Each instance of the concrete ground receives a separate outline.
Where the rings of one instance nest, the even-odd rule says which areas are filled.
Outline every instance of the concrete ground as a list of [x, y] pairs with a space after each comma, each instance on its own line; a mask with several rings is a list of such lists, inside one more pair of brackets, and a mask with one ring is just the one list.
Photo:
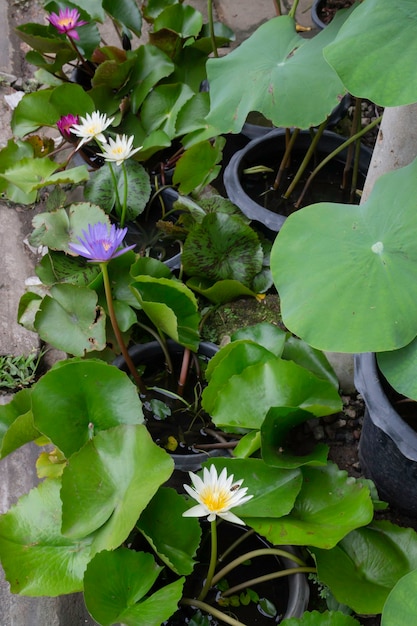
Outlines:
[[[0, 293], [0, 354], [27, 354], [39, 347], [37, 335], [26, 330], [17, 323], [17, 311], [19, 300], [25, 289], [25, 279], [34, 274], [36, 257], [23, 242], [30, 229], [29, 209], [9, 204], [0, 200], [0, 240], [1, 262]], [[85, 609], [81, 597], [77, 594], [61, 598], [27, 598], [10, 594], [8, 585], [0, 567], [0, 626], [80, 626], [86, 624], [91, 626], [95, 624]], [[0, 149], [11, 136], [10, 123], [11, 111], [4, 99], [4, 95], [12, 93], [13, 89], [9, 85], [15, 76], [18, 80], [22, 49], [10, 29], [11, 11], [28, 4], [25, 0], [0, 0]], [[25, 493], [36, 484], [35, 465], [37, 451], [35, 445], [29, 445], [1, 460], [0, 503], [0, 514], [6, 512], [21, 494]], [[250, 34], [259, 24], [275, 16], [274, 0], [215, 0], [215, 7], [219, 18], [236, 32], [237, 44]], [[298, 11], [298, 22], [303, 26], [311, 26], [310, 12], [311, 0], [300, 0]], [[189, 3], [205, 12], [206, 0], [194, 0]], [[4, 395], [0, 397], [0, 403], [7, 403], [11, 397]], [[288, 6], [284, 0], [284, 12], [288, 11]], [[33, 10], [36, 0], [30, 0]]]

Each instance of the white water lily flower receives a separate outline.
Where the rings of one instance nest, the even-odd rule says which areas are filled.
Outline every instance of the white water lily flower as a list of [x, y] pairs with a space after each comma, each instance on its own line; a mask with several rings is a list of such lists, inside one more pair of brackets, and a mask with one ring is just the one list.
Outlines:
[[71, 125], [71, 130], [74, 134], [82, 139], [77, 148], [78, 149], [84, 144], [95, 138], [99, 143], [105, 143], [106, 141], [103, 131], [108, 128], [114, 120], [114, 118], [108, 118], [105, 114], [101, 114], [99, 111], [95, 111], [91, 114], [88, 114], [84, 117], [80, 117], [80, 123]]
[[227, 476], [227, 471], [225, 467], [219, 476], [214, 465], [210, 465], [210, 470], [204, 468], [203, 475], [203, 479], [192, 472], [189, 472], [194, 488], [184, 484], [184, 488], [190, 496], [196, 500], [199, 504], [189, 509], [182, 515], [186, 517], [201, 517], [207, 515], [207, 520], [211, 522], [218, 516], [230, 522], [238, 524], [245, 525], [243, 521], [230, 511], [231, 508], [242, 504], [251, 499], [253, 495], [246, 495], [247, 488], [240, 488], [244, 480], [234, 481], [234, 475]]
[[117, 135], [116, 139], [109, 138], [108, 144], [102, 145], [103, 156], [105, 160], [114, 162], [119, 165], [141, 149], [142, 146], [136, 148], [132, 148], [133, 140], [133, 136], [127, 137], [127, 135]]

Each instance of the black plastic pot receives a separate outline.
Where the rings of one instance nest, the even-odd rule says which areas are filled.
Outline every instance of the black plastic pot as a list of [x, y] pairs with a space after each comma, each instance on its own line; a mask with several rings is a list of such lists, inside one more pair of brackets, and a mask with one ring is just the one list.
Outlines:
[[375, 482], [380, 498], [408, 515], [417, 516], [417, 432], [406, 423], [393, 406], [388, 396], [390, 392], [377, 366], [375, 355], [371, 353], [355, 355], [355, 386], [363, 397], [366, 407], [359, 447], [359, 458], [363, 474]]
[[[158, 341], [154, 341], [144, 344], [138, 344], [129, 349], [129, 353], [136, 367], [140, 365], [145, 366], [152, 375], [165, 369], [165, 359], [163, 351]], [[212, 457], [229, 455], [227, 449], [221, 448], [216, 448], [202, 452], [197, 451], [190, 454], [182, 454], [170, 453], [175, 463], [176, 470], [187, 471], [198, 471], [201, 467], [203, 462]], [[199, 344], [198, 357], [206, 361], [213, 357], [218, 350], [218, 346], [210, 342], [203, 342]], [[167, 344], [170, 356], [173, 361], [173, 366], [180, 364], [184, 350], [182, 346], [171, 340], [168, 340]], [[123, 356], [119, 355], [114, 361], [113, 364], [123, 371], [128, 372], [128, 368]], [[220, 433], [215, 437], [218, 442], [224, 442]], [[144, 379], [147, 374], [145, 370]]]
[[319, 29], [321, 30], [325, 28], [329, 22], [333, 19], [333, 15], [329, 11], [329, 18], [326, 23], [320, 18], [323, 14], [323, 8], [327, 6], [332, 10], [339, 10], [345, 8], [347, 8], [354, 3], [354, 1], [341, 3], [329, 2], [329, 3], [325, 0], [314, 0], [311, 9], [311, 16], [313, 24]]
[[319, 16], [318, 11], [319, 11], [319, 7], [322, 3], [323, 0], [314, 0], [314, 1], [311, 8], [311, 18], [314, 25], [320, 30], [324, 29], [326, 26], [325, 22], [323, 22]]
[[[234, 154], [224, 172], [224, 184], [228, 198], [250, 219], [261, 223], [268, 229], [274, 233], [278, 232], [282, 226], [287, 216], [277, 211], [271, 210], [261, 205], [262, 194], [257, 192], [251, 195], [261, 198], [258, 203], [245, 189], [244, 169], [260, 164], [271, 167], [275, 172], [284, 153], [285, 141], [285, 129], [278, 128], [251, 141], [242, 149]], [[320, 139], [316, 152], [317, 163], [342, 144], [346, 139], [337, 134], [326, 130]], [[302, 160], [311, 142], [311, 135], [309, 131], [301, 131], [298, 136], [293, 149], [293, 160]], [[321, 170], [320, 179], [324, 173], [327, 177], [335, 167], [340, 170], [346, 161], [347, 150], [343, 150]], [[359, 173], [363, 183], [369, 166], [372, 153], [367, 147], [362, 146], [360, 152]], [[335, 200], [332, 196], [326, 197], [326, 189], [320, 191], [320, 195], [314, 202]], [[314, 179], [310, 188], [314, 190], [317, 183]]]
[[[250, 586], [261, 598], [265, 597], [272, 601], [280, 613], [274, 618], [264, 615], [258, 606], [252, 602], [247, 606], [233, 606], [229, 609], [243, 623], [252, 626], [266, 626], [280, 622], [285, 618], [300, 618], [307, 608], [309, 597], [309, 587], [304, 573], [297, 573], [270, 581], [261, 585]], [[252, 559], [249, 565], [243, 564], [235, 569], [226, 577], [229, 587], [244, 582], [249, 579], [285, 569], [297, 567], [295, 562], [285, 557], [279, 556], [260, 556]], [[207, 571], [207, 562], [209, 555], [210, 541], [204, 541], [204, 536], [197, 558], [199, 562], [192, 575], [185, 582], [184, 593], [185, 597], [196, 597], [201, 589], [203, 581]], [[231, 524], [223, 521], [218, 528], [219, 555], [238, 539], [247, 533], [247, 528]], [[264, 538], [256, 534], [250, 534], [235, 550], [222, 561], [222, 567], [240, 555], [253, 550], [272, 547]], [[190, 620], [196, 612], [193, 608], [182, 608], [166, 622], [166, 626], [182, 626]], [[214, 590], [208, 594], [206, 602], [221, 610], [215, 600], [218, 591]], [[300, 557], [299, 551], [292, 546], [279, 546], [284, 550]], [[214, 626], [224, 624], [214, 617], [209, 622]], [[203, 522], [203, 526], [208, 526]]]
[[[158, 233], [156, 225], [157, 221], [162, 218], [157, 199], [155, 199], [149, 211], [145, 210], [146, 214], [139, 215], [135, 220], [126, 224], [128, 230], [125, 239], [126, 245], [137, 245], [136, 251], [138, 251], [147, 245], [147, 237], [152, 230]], [[151, 255], [165, 263], [172, 270], [179, 269], [181, 264], [181, 254], [180, 247], [178, 243], [163, 237], [162, 234], [152, 247]], [[175, 189], [169, 187], [160, 191], [159, 196], [164, 205], [167, 212], [172, 210], [174, 202], [178, 200], [179, 194]]]

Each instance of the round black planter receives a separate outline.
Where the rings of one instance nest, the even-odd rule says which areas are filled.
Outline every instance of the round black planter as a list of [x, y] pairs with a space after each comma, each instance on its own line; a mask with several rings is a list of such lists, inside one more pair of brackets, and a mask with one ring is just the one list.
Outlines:
[[[158, 341], [153, 341], [145, 344], [138, 344], [129, 349], [129, 353], [135, 365], [142, 365], [147, 366], [155, 372], [160, 371], [165, 367], [165, 360], [163, 351]], [[176, 470], [186, 471], [198, 471], [201, 467], [203, 462], [212, 457], [229, 455], [227, 449], [221, 448], [216, 448], [201, 452], [197, 452], [190, 454], [180, 454], [170, 453], [175, 463]], [[219, 349], [217, 345], [210, 342], [201, 342], [198, 351], [198, 356], [208, 361]], [[167, 344], [170, 355], [173, 360], [181, 361], [184, 350], [182, 346], [171, 340], [167, 340]], [[128, 372], [128, 368], [122, 354], [113, 361], [113, 364], [123, 371]], [[222, 441], [220, 434], [217, 441]], [[180, 476], [180, 482], [182, 485], [183, 480]]]
[[[278, 232], [286, 219], [285, 215], [266, 208], [250, 197], [244, 188], [244, 169], [260, 164], [270, 166], [276, 170], [284, 152], [285, 140], [285, 129], [279, 128], [251, 141], [242, 149], [234, 154], [224, 172], [224, 185], [229, 199], [250, 219], [261, 223], [268, 229], [274, 233]], [[317, 149], [317, 154], [320, 160], [341, 145], [346, 139], [337, 134], [326, 130], [320, 139]], [[311, 142], [311, 136], [309, 131], [301, 131], [298, 136], [293, 151], [294, 158], [299, 155], [303, 157]], [[364, 179], [368, 170], [372, 152], [363, 145], [360, 152], [359, 167], [359, 173]], [[346, 161], [347, 149], [342, 151], [323, 168], [322, 172], [331, 171], [334, 163], [339, 167]], [[332, 198], [320, 197], [320, 201], [332, 200]], [[311, 187], [314, 189], [314, 180]]]
[[[314, 0], [311, 9], [311, 18], [314, 25], [320, 30], [324, 29], [333, 18], [335, 11], [345, 8], [349, 8], [353, 4], [355, 0], [350, 1], [346, 0], [343, 2], [328, 2], [325, 0]], [[323, 10], [324, 7], [328, 7], [328, 12], [329, 18], [326, 22], [322, 20]]]
[[[253, 602], [246, 606], [231, 607], [232, 613], [245, 624], [252, 626], [266, 626], [280, 622], [286, 618], [298, 618], [302, 616], [307, 607], [309, 599], [309, 587], [304, 573], [297, 573], [270, 581], [261, 585], [254, 585], [251, 589], [258, 592], [260, 597], [265, 597], [274, 603], [279, 613], [275, 618], [265, 616]], [[297, 563], [286, 557], [269, 555], [253, 558], [250, 565], [244, 564], [233, 570], [226, 577], [230, 587], [252, 578], [289, 568], [298, 567]], [[185, 582], [184, 593], [185, 597], [197, 597], [203, 583], [198, 578], [200, 571], [203, 579], [207, 571], [207, 560], [210, 542], [203, 540], [197, 556], [199, 563], [190, 578]], [[238, 539], [247, 532], [247, 528], [222, 521], [218, 528], [218, 546], [220, 554]], [[256, 534], [250, 534], [222, 563], [222, 567], [240, 555], [252, 550], [272, 547], [264, 538]], [[183, 607], [166, 622], [166, 626], [182, 626], [194, 616], [195, 610], [190, 607]], [[210, 591], [206, 601], [210, 604], [220, 609], [215, 600], [218, 590]], [[287, 552], [300, 557], [299, 551], [292, 546], [278, 546]], [[209, 622], [214, 626], [224, 624], [214, 617]], [[203, 526], [207, 526], [206, 522], [202, 522]]]
[[325, 22], [322, 21], [318, 14], [319, 6], [321, 3], [322, 5], [322, 0], [314, 0], [314, 1], [311, 8], [311, 18], [314, 25], [320, 30], [324, 29], [326, 26]]
[[[147, 220], [143, 215], [139, 215], [135, 220], [126, 224], [128, 230], [125, 239], [126, 245], [137, 245], [136, 251], [142, 249], [146, 244], [146, 233], [151, 229], [156, 230], [156, 222], [162, 218], [158, 207], [154, 208], [152, 206]], [[162, 261], [172, 270], [179, 269], [181, 264], [181, 253], [178, 243], [164, 239], [161, 233], [161, 237], [151, 251], [151, 255]], [[165, 206], [167, 212], [172, 210], [174, 202], [178, 200], [179, 194], [175, 189], [168, 187], [161, 190], [159, 195]], [[157, 249], [161, 249], [161, 255], [156, 254]], [[154, 200], [156, 205], [158, 200]]]
[[377, 366], [375, 355], [371, 353], [355, 355], [355, 386], [363, 397], [366, 407], [365, 414], [359, 446], [359, 458], [363, 474], [374, 481], [381, 499], [411, 516], [417, 516], [417, 432], [409, 426], [394, 408], [389, 399], [383, 385], [383, 380]]

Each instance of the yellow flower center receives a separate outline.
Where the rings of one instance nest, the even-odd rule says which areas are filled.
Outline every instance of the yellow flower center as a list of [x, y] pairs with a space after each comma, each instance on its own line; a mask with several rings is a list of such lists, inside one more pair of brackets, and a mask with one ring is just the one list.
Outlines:
[[73, 19], [68, 17], [64, 18], [61, 18], [59, 21], [60, 26], [66, 27], [68, 26], [72, 26], [73, 24]]
[[106, 241], [103, 241], [102, 244], [103, 248], [106, 252], [110, 249], [111, 245], [110, 242]]
[[211, 489], [204, 490], [200, 495], [202, 503], [206, 506], [208, 510], [215, 512], [224, 509], [228, 505], [230, 500], [230, 496], [229, 491], [223, 490], [214, 489], [210, 488]]

